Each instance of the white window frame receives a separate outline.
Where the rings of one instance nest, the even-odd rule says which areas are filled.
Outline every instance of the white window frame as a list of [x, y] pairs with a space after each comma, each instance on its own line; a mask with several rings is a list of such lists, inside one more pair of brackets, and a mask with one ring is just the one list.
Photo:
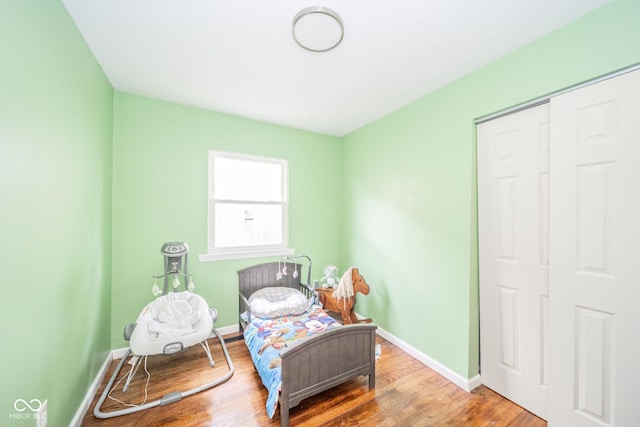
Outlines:
[[[198, 256], [200, 261], [209, 261], [270, 256], [292, 255], [296, 250], [288, 248], [288, 160], [271, 158], [235, 153], [209, 150], [208, 157], [208, 182], [207, 253]], [[280, 244], [274, 245], [240, 246], [221, 248], [215, 246], [215, 205], [225, 203], [240, 203], [268, 205], [278, 205], [282, 207], [282, 240]], [[223, 158], [281, 165], [282, 177], [281, 181], [283, 197], [282, 201], [230, 200], [215, 199], [215, 158]]]

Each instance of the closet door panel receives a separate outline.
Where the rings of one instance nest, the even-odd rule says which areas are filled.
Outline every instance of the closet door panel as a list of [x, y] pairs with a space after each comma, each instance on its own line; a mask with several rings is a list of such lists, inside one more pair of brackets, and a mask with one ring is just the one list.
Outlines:
[[640, 232], [640, 197], [637, 189], [640, 184], [640, 72], [634, 72], [553, 98], [551, 102], [550, 260], [550, 288], [549, 313], [552, 323], [550, 339], [549, 422], [552, 426], [618, 426], [637, 425], [638, 392], [636, 383], [640, 377]]
[[548, 252], [549, 130], [548, 105], [544, 105], [478, 125], [478, 175], [479, 209], [481, 351], [481, 375], [484, 384], [541, 417], [546, 417], [546, 351], [548, 347]]

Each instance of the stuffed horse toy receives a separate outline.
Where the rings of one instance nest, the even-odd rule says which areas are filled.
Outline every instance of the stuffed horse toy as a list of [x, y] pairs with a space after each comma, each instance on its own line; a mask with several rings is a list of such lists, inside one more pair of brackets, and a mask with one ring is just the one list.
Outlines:
[[372, 319], [367, 319], [358, 321], [354, 308], [356, 301], [356, 293], [359, 292], [365, 295], [369, 295], [370, 289], [363, 276], [360, 275], [357, 268], [351, 267], [343, 275], [338, 285], [335, 289], [316, 289], [319, 299], [325, 310], [334, 312], [338, 312], [342, 315], [343, 324], [361, 323], [370, 323]]

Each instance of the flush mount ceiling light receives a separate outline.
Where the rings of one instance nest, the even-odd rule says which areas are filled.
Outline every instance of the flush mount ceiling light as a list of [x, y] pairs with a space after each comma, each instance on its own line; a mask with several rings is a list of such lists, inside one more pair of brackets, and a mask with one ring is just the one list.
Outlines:
[[339, 15], [334, 11], [326, 7], [318, 6], [312, 6], [304, 9], [295, 15], [292, 25], [292, 31], [293, 37], [297, 44], [306, 49], [315, 52], [323, 52], [328, 51], [336, 47], [342, 41], [344, 34], [343, 22]]

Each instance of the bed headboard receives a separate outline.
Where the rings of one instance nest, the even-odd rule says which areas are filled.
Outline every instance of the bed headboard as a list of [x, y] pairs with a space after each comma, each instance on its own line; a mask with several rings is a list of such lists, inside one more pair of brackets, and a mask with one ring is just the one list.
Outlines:
[[[260, 289], [267, 287], [290, 287], [301, 290], [302, 265], [291, 262], [286, 263], [288, 275], [284, 275], [278, 280], [276, 276], [278, 272], [282, 273], [282, 270], [285, 264], [281, 261], [277, 261], [251, 266], [238, 271], [239, 279], [239, 314], [246, 311], [246, 304], [245, 299], [249, 298], [251, 294]], [[297, 268], [298, 273], [297, 277], [293, 277]], [[240, 321], [241, 330], [244, 327], [243, 322]]]
[[[248, 267], [238, 271], [239, 279], [239, 290], [247, 299], [254, 291], [267, 287], [288, 287], [300, 289], [302, 273], [300, 264], [295, 264], [290, 262], [286, 263], [288, 274], [283, 276], [279, 281], [276, 276], [278, 272], [282, 273], [282, 268], [286, 265], [282, 262], [270, 262]], [[293, 273], [297, 267], [298, 274], [297, 278], [293, 278]]]

